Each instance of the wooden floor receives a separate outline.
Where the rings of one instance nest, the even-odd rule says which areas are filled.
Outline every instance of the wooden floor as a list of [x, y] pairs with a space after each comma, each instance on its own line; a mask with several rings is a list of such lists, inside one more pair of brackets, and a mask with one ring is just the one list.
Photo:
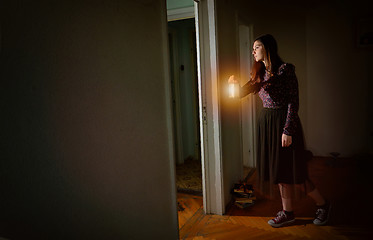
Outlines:
[[[179, 212], [179, 233], [180, 239], [225, 239], [229, 240], [240, 239], [326, 239], [330, 240], [339, 239], [373, 239], [373, 228], [368, 223], [373, 221], [371, 180], [372, 164], [352, 159], [338, 159], [336, 163], [327, 158], [315, 158], [309, 162], [310, 177], [322, 193], [331, 201], [333, 208], [330, 223], [326, 226], [316, 226], [312, 224], [315, 208], [314, 204], [310, 198], [301, 199], [294, 202], [294, 211], [296, 215], [296, 221], [293, 225], [281, 228], [273, 228], [266, 223], [281, 209], [281, 202], [277, 200], [269, 200], [263, 197], [259, 197], [253, 206], [243, 209], [239, 208], [234, 205], [229, 205], [225, 216], [213, 215], [204, 215], [203, 210], [202, 196], [196, 196], [180, 193], [178, 194]], [[256, 176], [251, 176], [250, 181]]]
[[[202, 171], [201, 160], [193, 159], [188, 157], [183, 164], [176, 165], [176, 179], [177, 191], [180, 193], [187, 193], [202, 196]], [[244, 167], [244, 176], [248, 176], [248, 174], [254, 169], [249, 167]]]

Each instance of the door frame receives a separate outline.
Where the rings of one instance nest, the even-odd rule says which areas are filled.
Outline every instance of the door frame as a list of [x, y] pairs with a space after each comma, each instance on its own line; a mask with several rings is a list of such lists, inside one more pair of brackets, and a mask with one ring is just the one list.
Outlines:
[[225, 212], [222, 157], [221, 146], [221, 122], [219, 100], [220, 94], [218, 82], [218, 62], [216, 22], [215, 0], [195, 0], [194, 4], [195, 8], [196, 37], [197, 49], [198, 86], [200, 127], [201, 147], [201, 152], [203, 192], [203, 198], [204, 212], [207, 214], [214, 214], [223, 215]]
[[[257, 152], [256, 148], [257, 144], [256, 134], [257, 128], [256, 129], [257, 101], [257, 95], [251, 94], [241, 100], [241, 109], [240, 113], [241, 117], [241, 136], [243, 165], [252, 168], [256, 168], [256, 161], [255, 161]], [[253, 59], [251, 56], [251, 47], [253, 43], [253, 25], [249, 25], [240, 20], [241, 19], [236, 18], [237, 22], [239, 38], [238, 51], [239, 51], [240, 77], [241, 80], [240, 85], [243, 86], [250, 78], [250, 67], [253, 63]]]
[[[217, 44], [215, 0], [194, 0], [194, 10], [192, 13], [189, 8], [183, 10], [179, 8], [180, 15], [175, 14], [168, 16], [168, 20], [173, 20], [189, 18], [195, 18], [196, 30], [197, 66], [199, 115], [201, 152], [202, 175], [203, 209], [205, 214], [214, 214], [223, 215], [225, 211], [222, 158], [221, 145], [221, 129], [219, 98], [218, 77], [218, 61]], [[176, 12], [168, 11], [168, 15]]]

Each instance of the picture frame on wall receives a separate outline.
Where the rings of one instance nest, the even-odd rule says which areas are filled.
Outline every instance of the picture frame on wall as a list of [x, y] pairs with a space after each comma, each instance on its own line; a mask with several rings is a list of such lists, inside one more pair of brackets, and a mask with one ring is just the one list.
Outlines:
[[356, 29], [356, 44], [358, 48], [366, 48], [373, 49], [373, 16], [369, 16], [371, 17], [366, 17], [358, 19]]

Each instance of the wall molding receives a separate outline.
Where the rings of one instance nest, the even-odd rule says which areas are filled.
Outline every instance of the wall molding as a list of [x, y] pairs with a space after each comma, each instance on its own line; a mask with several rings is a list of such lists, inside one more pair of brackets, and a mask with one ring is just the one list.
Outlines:
[[194, 8], [194, 6], [190, 7], [180, 8], [167, 10], [167, 19], [168, 21], [172, 21], [184, 19], [193, 18], [195, 17]]

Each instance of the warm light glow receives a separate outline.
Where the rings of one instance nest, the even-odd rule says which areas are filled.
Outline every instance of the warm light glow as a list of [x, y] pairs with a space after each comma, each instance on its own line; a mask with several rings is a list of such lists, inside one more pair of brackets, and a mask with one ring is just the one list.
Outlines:
[[234, 97], [234, 84], [230, 83], [232, 84], [229, 84], [229, 97], [232, 98]]
[[238, 98], [239, 96], [239, 86], [238, 82], [235, 77], [234, 75], [231, 75], [228, 80], [229, 87], [228, 88], [228, 94], [229, 98]]

